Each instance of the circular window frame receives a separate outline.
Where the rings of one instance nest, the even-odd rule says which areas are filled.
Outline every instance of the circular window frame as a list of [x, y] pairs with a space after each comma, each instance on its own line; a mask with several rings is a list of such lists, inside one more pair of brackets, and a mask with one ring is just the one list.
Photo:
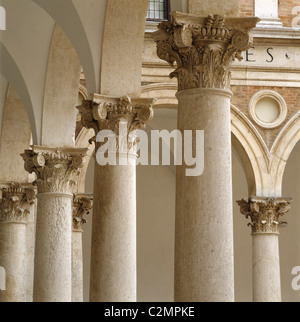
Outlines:
[[[272, 129], [277, 127], [281, 125], [285, 120], [287, 116], [287, 105], [283, 97], [278, 93], [274, 91], [270, 90], [264, 90], [255, 94], [251, 99], [249, 105], [249, 112], [254, 122], [261, 127], [267, 129]], [[276, 101], [278, 104], [280, 111], [279, 110], [279, 115], [273, 122], [267, 123], [269, 122], [264, 122], [257, 117], [256, 112], [256, 106], [259, 101], [264, 98], [270, 98]]]

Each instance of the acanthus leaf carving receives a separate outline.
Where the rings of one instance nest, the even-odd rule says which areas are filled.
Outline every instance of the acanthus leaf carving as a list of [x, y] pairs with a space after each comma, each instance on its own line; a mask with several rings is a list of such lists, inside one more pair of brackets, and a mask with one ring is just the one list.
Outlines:
[[173, 13], [172, 22], [163, 22], [158, 27], [158, 31], [153, 33], [153, 38], [157, 45], [157, 53], [158, 57], [168, 62], [170, 66], [176, 68], [170, 75], [171, 78], [176, 77], [178, 80], [178, 90], [182, 90], [196, 88], [211, 88], [230, 89], [231, 74], [230, 69], [232, 62], [235, 58], [242, 59], [241, 52], [247, 50], [251, 45], [252, 38], [249, 31], [255, 26], [259, 19], [255, 18], [246, 18], [226, 19], [222, 16], [218, 15], [210, 15], [205, 18], [182, 14], [177, 13]]
[[[144, 128], [146, 124], [152, 120], [154, 114], [153, 105], [156, 99], [150, 99], [142, 98], [138, 99], [132, 98], [127, 95], [120, 98], [110, 97], [97, 94], [93, 94], [93, 100], [88, 103], [84, 102], [83, 106], [78, 107], [83, 119], [94, 120], [92, 121], [82, 123], [84, 127], [95, 129], [95, 137], [101, 131], [108, 130], [113, 132], [116, 137], [116, 151], [121, 152], [127, 152], [133, 149], [137, 144], [135, 136], [133, 132], [139, 129]], [[84, 107], [89, 106], [89, 110]], [[124, 136], [124, 131], [127, 135]]]
[[55, 149], [36, 146], [32, 146], [32, 150], [26, 150], [22, 155], [24, 162], [24, 167], [27, 172], [36, 174], [36, 180], [34, 183], [38, 189], [38, 193], [54, 192], [71, 194], [74, 186], [77, 182], [78, 175], [80, 174], [80, 170], [84, 164], [84, 158], [88, 149], [74, 149], [76, 148], [65, 149], [59, 148]]
[[257, 197], [250, 197], [248, 201], [244, 200], [236, 201], [240, 207], [241, 212], [246, 218], [250, 218], [251, 222], [247, 225], [251, 227], [252, 234], [265, 233], [279, 234], [280, 217], [286, 214], [291, 208], [292, 198], [279, 198]]
[[84, 217], [84, 216], [89, 214], [93, 206], [93, 199], [90, 197], [82, 194], [78, 194], [73, 196], [73, 231], [77, 231], [82, 232], [83, 224], [87, 223]]
[[7, 222], [26, 223], [27, 217], [29, 215], [31, 206], [32, 206], [36, 197], [35, 191], [33, 186], [27, 184], [11, 183], [10, 184], [6, 184], [1, 187], [0, 210], [0, 222]]

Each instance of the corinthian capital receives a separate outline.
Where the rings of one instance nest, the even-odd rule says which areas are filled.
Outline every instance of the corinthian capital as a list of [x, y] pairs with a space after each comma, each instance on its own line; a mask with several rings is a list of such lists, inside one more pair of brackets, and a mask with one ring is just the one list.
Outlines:
[[[89, 129], [94, 129], [96, 136], [100, 131], [107, 130], [113, 131], [116, 136], [118, 144], [120, 143], [119, 137], [120, 135], [120, 124], [124, 125], [127, 134], [125, 138], [126, 142], [125, 143], [129, 150], [136, 144], [134, 137], [130, 134], [134, 131], [145, 127], [145, 125], [153, 119], [153, 105], [156, 99], [138, 98], [130, 98], [128, 95], [121, 98], [110, 97], [96, 94], [94, 94], [92, 100], [84, 101], [81, 106], [77, 107], [81, 115], [81, 121], [83, 126]], [[118, 145], [117, 150], [122, 149]], [[95, 136], [94, 138], [91, 140], [95, 140]]]
[[27, 172], [36, 174], [36, 179], [35, 183], [38, 189], [38, 193], [54, 192], [71, 194], [73, 187], [77, 182], [77, 178], [80, 173], [80, 169], [84, 166], [84, 158], [88, 149], [66, 148], [49, 148], [37, 146], [32, 146], [32, 150], [26, 150], [25, 153], [21, 154], [25, 162], [24, 167]]
[[93, 202], [92, 203], [92, 198], [87, 196], [88, 195], [74, 195], [73, 202], [73, 231], [77, 231], [81, 232], [82, 231], [82, 227], [86, 222], [86, 221], [83, 217], [88, 214], [92, 208]]
[[14, 183], [8, 183], [10, 184], [5, 184], [0, 187], [1, 198], [0, 199], [0, 222], [9, 222], [26, 223], [27, 216], [30, 212], [30, 207], [34, 202], [35, 196], [35, 192], [32, 186], [24, 184]]
[[195, 15], [173, 12], [171, 22], [163, 22], [158, 25], [159, 30], [153, 33], [153, 38], [157, 45], [157, 53], [159, 58], [168, 62], [172, 68], [176, 66], [176, 70], [170, 74], [170, 78], [177, 77], [179, 90], [197, 88], [212, 88], [229, 89], [231, 76], [230, 68], [233, 60], [236, 58], [242, 60], [241, 52], [247, 50], [251, 46], [252, 38], [250, 32], [256, 25], [259, 20], [258, 18], [225, 18], [219, 15], [210, 15], [207, 17], [200, 17]]
[[237, 201], [238, 205], [240, 206], [241, 212], [246, 218], [250, 218], [251, 222], [247, 225], [251, 227], [253, 234], [262, 233], [279, 233], [279, 227], [281, 223], [279, 219], [282, 216], [290, 210], [292, 201], [292, 198], [277, 198], [255, 197], [250, 197], [248, 201], [245, 200]]

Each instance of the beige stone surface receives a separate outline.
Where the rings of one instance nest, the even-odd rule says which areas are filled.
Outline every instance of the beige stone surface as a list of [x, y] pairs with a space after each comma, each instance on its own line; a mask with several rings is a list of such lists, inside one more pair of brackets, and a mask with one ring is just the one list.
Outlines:
[[36, 229], [35, 271], [34, 272], [34, 296], [33, 300], [36, 302], [71, 302], [72, 294], [71, 252], [72, 234], [72, 195], [48, 193], [38, 194], [38, 204], [37, 211], [38, 215]]
[[76, 145], [74, 136], [76, 120], [76, 111], [75, 107], [77, 100], [79, 85], [78, 79], [80, 78], [81, 67], [79, 59], [75, 50], [71, 43], [64, 33], [60, 26], [56, 25], [54, 30], [51, 48], [49, 55], [43, 105], [42, 128], [42, 132], [41, 145], [56, 147], [54, 146], [68, 147]]
[[[86, 129], [93, 128], [95, 136], [92, 141], [96, 140], [96, 158], [98, 162], [97, 151], [102, 146], [97, 141], [98, 134], [102, 130], [111, 130], [116, 136], [116, 145], [111, 153], [116, 152], [117, 165], [108, 164], [104, 166], [99, 163], [95, 167], [93, 223], [92, 228], [91, 267], [90, 300], [93, 302], [136, 301], [136, 168], [136, 138], [133, 131], [143, 127], [152, 120], [154, 99], [135, 98], [131, 99], [127, 94], [121, 98], [92, 94], [93, 101], [84, 101], [82, 105], [78, 107], [81, 117], [82, 124]], [[119, 125], [125, 122], [126, 136], [120, 139]]]
[[78, 231], [73, 231], [72, 234], [72, 302], [83, 302], [83, 271], [82, 250], [82, 232]]
[[83, 302], [83, 251], [82, 242], [83, 226], [86, 222], [85, 216], [89, 213], [92, 207], [92, 198], [87, 196], [83, 194], [74, 195], [73, 200], [72, 233], [72, 302]]
[[[207, 302], [234, 301], [233, 229], [232, 206], [232, 186], [230, 112], [230, 100], [233, 95], [230, 91], [231, 67], [233, 59], [242, 60], [241, 53], [250, 47], [251, 39], [250, 30], [255, 27], [258, 20], [254, 18], [224, 18], [217, 14], [196, 15], [174, 12], [172, 16], [172, 21], [159, 24], [158, 31], [152, 34], [157, 46], [157, 56], [176, 69], [169, 76], [178, 79], [178, 130], [203, 130], [205, 138], [204, 149], [204, 173], [197, 177], [187, 177], [185, 170], [186, 166], [179, 166], [177, 171], [176, 192], [175, 267], [175, 301], [179, 302], [192, 301]], [[193, 151], [195, 154], [195, 143], [193, 143]]]
[[86, 150], [81, 148], [56, 149], [36, 146], [32, 146], [32, 150], [27, 150], [22, 155], [25, 162], [25, 169], [30, 173], [36, 173], [36, 181], [38, 196], [36, 234], [33, 301], [37, 302], [71, 302], [72, 296], [72, 240], [73, 188], [84, 161]]
[[[148, 4], [148, 0], [110, 0], [107, 4], [105, 25], [104, 30], [103, 44], [102, 53], [101, 85], [99, 92], [104, 95], [115, 96], [131, 95], [138, 98], [140, 94], [140, 69], [142, 58], [142, 49], [143, 45], [145, 21]], [[126, 23], [120, 18], [121, 17], [126, 19]], [[127, 19], [125, 17], [131, 17]]]
[[222, 90], [206, 89], [195, 89], [179, 92], [177, 96], [179, 101], [178, 112], [178, 126], [180, 130], [204, 130], [205, 136], [205, 167], [203, 175], [198, 177], [186, 177], [184, 167], [178, 167], [176, 187], [176, 229], [175, 236], [176, 240], [175, 253], [175, 301], [197, 301], [202, 302], [217, 301], [234, 301], [233, 235], [232, 201], [231, 156], [230, 115], [230, 92]]
[[[87, 86], [86, 93], [99, 93], [122, 97], [127, 93], [139, 98], [140, 91], [141, 55], [145, 58], [142, 68], [143, 97], [159, 96], [156, 107], [177, 109], [177, 79], [169, 80], [169, 74], [175, 69], [155, 56], [155, 44], [148, 36], [144, 52], [142, 46], [147, 0], [72, 0], [58, 1], [36, 0], [1, 0], [7, 12], [7, 30], [1, 34], [0, 54], [1, 58], [0, 71], [0, 113], [3, 117], [0, 157], [0, 180], [26, 182], [31, 179], [24, 170], [20, 153], [29, 147], [32, 133], [33, 144], [73, 145], [74, 123], [74, 103], [77, 97], [77, 67], [73, 69], [71, 52], [78, 54], [86, 79], [81, 83]], [[249, 50], [251, 61], [246, 61], [246, 52], [240, 52], [245, 60], [233, 62], [231, 82], [236, 99], [231, 108], [231, 125], [235, 154], [235, 162], [240, 167], [232, 183], [239, 199], [249, 195], [276, 196], [287, 195], [295, 198], [287, 226], [280, 230], [280, 260], [277, 255], [278, 243], [275, 237], [253, 236], [256, 262], [255, 273], [259, 278], [256, 283], [268, 290], [258, 290], [256, 297], [263, 301], [278, 300], [279, 281], [278, 260], [281, 264], [282, 300], [299, 301], [300, 293], [291, 289], [291, 269], [300, 263], [299, 238], [299, 148], [300, 131], [299, 98], [299, 38], [299, 0], [283, 0], [278, 3], [274, 0], [240, 0], [240, 14], [248, 17], [256, 15], [264, 18], [254, 32], [254, 48]], [[143, 264], [137, 272], [141, 276], [139, 288], [141, 300], [173, 300], [173, 251], [172, 244], [173, 232], [172, 209], [167, 207], [175, 186], [166, 173], [170, 170], [156, 171], [152, 168], [147, 175], [139, 178], [144, 187], [142, 198], [147, 198], [151, 193], [151, 202], [143, 203], [140, 214], [140, 236], [147, 232], [140, 255]], [[288, 109], [287, 117], [281, 126], [271, 131], [256, 127], [243, 107], [248, 105], [250, 97], [265, 87], [283, 93]], [[247, 259], [251, 253], [251, 238], [245, 224], [238, 223], [235, 228], [235, 245], [238, 249], [236, 279], [239, 292], [237, 300], [251, 300], [251, 261]], [[194, 13], [196, 17], [222, 13], [227, 17], [234, 15], [238, 1], [171, 0], [172, 10]], [[32, 298], [32, 269], [34, 222], [35, 218], [32, 214], [26, 228], [26, 263], [28, 270], [26, 280], [26, 300]], [[11, 227], [0, 231], [0, 240], [10, 240], [19, 232]], [[18, 245], [11, 250], [13, 256], [4, 255], [8, 262], [11, 257], [19, 267], [19, 260], [13, 252], [21, 250]], [[178, 37], [178, 42], [182, 55], [185, 51], [186, 39]], [[86, 185], [85, 172], [80, 179], [79, 192], [83, 192]], [[54, 180], [58, 186], [65, 186], [66, 180]], [[60, 39], [58, 43], [56, 24], [61, 28]], [[25, 287], [20, 283], [23, 272], [19, 271], [18, 287]], [[54, 243], [50, 265], [55, 257], [56, 247]], [[82, 138], [86, 142], [93, 136], [86, 133]], [[165, 179], [165, 185], [156, 190], [158, 183]], [[160, 118], [161, 124], [167, 128], [169, 122]], [[213, 114], [208, 114], [212, 125], [215, 126]], [[89, 256], [90, 248], [86, 247], [85, 256]], [[234, 215], [244, 221], [235, 209]], [[195, 65], [200, 69], [205, 65], [201, 63]], [[151, 243], [151, 237], [161, 236]], [[89, 168], [89, 175], [94, 176], [93, 170]], [[153, 227], [147, 231], [147, 223]], [[152, 219], [151, 210], [156, 212]], [[200, 54], [203, 48], [196, 48]], [[153, 24], [149, 31], [157, 27]], [[182, 36], [188, 35], [185, 29]], [[267, 278], [261, 275], [268, 272]], [[69, 253], [69, 244], [65, 243]], [[148, 219], [143, 218], [145, 212]], [[65, 207], [64, 202], [59, 205]]]
[[33, 294], [34, 272], [34, 262], [35, 244], [36, 222], [36, 212], [37, 204], [36, 199], [34, 203], [31, 207], [30, 212], [30, 213], [27, 218], [26, 237], [26, 253], [27, 269], [26, 294], [26, 301], [28, 302], [32, 302], [33, 300]]
[[136, 206], [136, 171], [135, 158], [133, 158], [131, 164], [124, 166], [102, 166], [96, 165], [95, 170], [95, 174], [94, 193], [95, 199], [93, 215], [92, 231], [91, 266], [90, 301], [95, 302], [132, 302], [136, 301]]
[[189, 0], [188, 10], [190, 14], [195, 14], [203, 16], [206, 16], [213, 13], [215, 14], [219, 14], [227, 16], [239, 16], [239, 1], [237, 0], [213, 0], [215, 1], [207, 0]]
[[28, 173], [24, 172], [24, 165], [20, 156], [19, 157], [20, 152], [29, 146], [31, 139], [31, 130], [29, 120], [22, 102], [13, 87], [9, 86], [7, 96], [6, 103], [3, 115], [3, 123], [0, 150], [0, 180], [3, 182], [17, 181], [15, 182], [26, 182], [28, 179]]
[[0, 291], [0, 302], [26, 302], [26, 242], [25, 244], [26, 236], [26, 223], [6, 223], [0, 222], [0, 266], [4, 267], [6, 274], [6, 291]]
[[281, 302], [281, 286], [280, 269], [279, 246], [278, 235], [270, 235], [258, 234], [253, 236], [253, 257], [252, 261], [253, 269], [253, 302]]
[[14, 183], [9, 184], [1, 184], [0, 213], [0, 266], [5, 269], [6, 277], [6, 290], [0, 293], [1, 302], [24, 302], [29, 301], [27, 284], [28, 280], [28, 269], [31, 268], [28, 259], [27, 237], [27, 220], [30, 214], [35, 197], [35, 193], [32, 187]]
[[255, 197], [249, 197], [249, 201], [243, 200], [237, 202], [241, 208], [241, 213], [252, 220], [247, 226], [251, 226], [252, 236], [252, 248], [253, 302], [281, 302], [281, 286], [279, 248], [279, 228], [284, 216], [291, 208], [292, 198], [277, 198]]

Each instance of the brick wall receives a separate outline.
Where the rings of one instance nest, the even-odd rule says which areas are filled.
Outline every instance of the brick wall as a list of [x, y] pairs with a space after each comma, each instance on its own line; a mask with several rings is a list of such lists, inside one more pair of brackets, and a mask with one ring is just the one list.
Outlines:
[[254, 16], [254, 11], [255, 13], [254, 6], [255, 0], [240, 0], [240, 16], [243, 17], [250, 17]]
[[267, 89], [275, 91], [281, 95], [284, 99], [286, 103], [288, 108], [288, 112], [287, 117], [284, 123], [280, 126], [278, 128], [266, 130], [261, 128], [254, 123], [259, 132], [269, 148], [271, 148], [276, 138], [282, 129], [289, 120], [298, 112], [300, 104], [300, 88], [273, 87], [247, 86], [231, 86], [231, 90], [233, 93], [232, 104], [238, 108], [252, 121], [250, 114], [248, 110], [249, 103], [254, 94], [262, 90], [267, 90]]
[[300, 16], [300, 10], [299, 8], [298, 13], [292, 13], [293, 8], [297, 7], [298, 5], [300, 8], [300, 0], [279, 0], [279, 16], [282, 22], [284, 27], [292, 27], [292, 22], [293, 20], [297, 15]]
[[[279, 17], [284, 27], [292, 27], [292, 24], [293, 20], [296, 16], [300, 16], [300, 0], [278, 0], [279, 4]], [[240, 0], [240, 16], [245, 17], [250, 17], [255, 15], [255, 0]], [[298, 13], [296, 12], [294, 13], [292, 12], [294, 7], [299, 7]], [[298, 26], [300, 27], [300, 20], [299, 18]]]

